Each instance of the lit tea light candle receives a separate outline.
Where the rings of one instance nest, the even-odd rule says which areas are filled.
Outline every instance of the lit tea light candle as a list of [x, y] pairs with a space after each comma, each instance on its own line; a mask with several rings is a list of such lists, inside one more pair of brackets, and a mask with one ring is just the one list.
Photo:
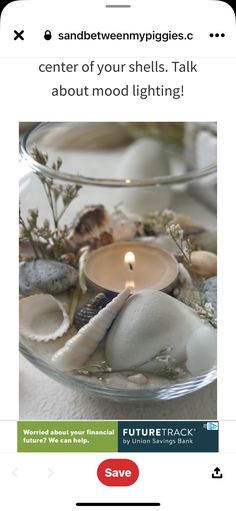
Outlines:
[[135, 263], [135, 256], [133, 252], [130, 251], [125, 254], [124, 259], [125, 264], [127, 264], [130, 271], [133, 271]]
[[173, 287], [178, 275], [178, 264], [173, 255], [157, 246], [138, 241], [126, 242], [113, 243], [93, 251], [89, 255], [84, 267], [85, 277], [89, 288], [98, 291], [108, 291], [119, 292], [128, 287], [133, 287], [137, 291], [149, 288], [168, 291]]

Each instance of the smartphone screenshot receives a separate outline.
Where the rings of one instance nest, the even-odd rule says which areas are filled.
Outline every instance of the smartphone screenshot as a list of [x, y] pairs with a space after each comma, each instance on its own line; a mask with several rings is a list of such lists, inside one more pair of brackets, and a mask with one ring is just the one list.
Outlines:
[[0, 499], [1, 509], [12, 511], [20, 506], [26, 511], [56, 510], [157, 509], [168, 511], [235, 510], [236, 415], [235, 388], [235, 301], [236, 285], [234, 208], [235, 200], [235, 13], [228, 3], [219, 1], [181, 2], [80, 0], [67, 2], [11, 1], [2, 9], [0, 22], [1, 110], [1, 199], [0, 203], [1, 251], [0, 464], [1, 486]]

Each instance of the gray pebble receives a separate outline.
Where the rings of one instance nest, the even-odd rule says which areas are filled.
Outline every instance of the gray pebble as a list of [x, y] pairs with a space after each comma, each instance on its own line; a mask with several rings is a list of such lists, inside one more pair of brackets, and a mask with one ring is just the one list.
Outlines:
[[63, 292], [75, 285], [78, 279], [78, 273], [74, 268], [66, 264], [52, 260], [39, 260], [27, 262], [20, 265], [19, 279], [20, 293], [21, 295], [25, 296], [37, 293], [44, 293], [55, 294]]
[[215, 276], [213, 277], [209, 278], [202, 284], [202, 288], [204, 295], [205, 299], [205, 302], [207, 302], [211, 303], [217, 313], [217, 277]]

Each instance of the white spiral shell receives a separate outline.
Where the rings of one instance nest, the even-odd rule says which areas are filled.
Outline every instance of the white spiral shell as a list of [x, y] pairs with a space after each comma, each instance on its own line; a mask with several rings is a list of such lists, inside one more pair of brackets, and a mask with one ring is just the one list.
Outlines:
[[96, 349], [99, 343], [104, 337], [111, 324], [130, 294], [131, 290], [132, 289], [128, 288], [124, 290], [116, 297], [103, 309], [94, 317], [76, 334], [70, 339], [66, 343], [63, 348], [59, 349], [52, 357], [52, 363], [58, 368], [65, 371], [76, 369], [85, 364], [88, 359]]

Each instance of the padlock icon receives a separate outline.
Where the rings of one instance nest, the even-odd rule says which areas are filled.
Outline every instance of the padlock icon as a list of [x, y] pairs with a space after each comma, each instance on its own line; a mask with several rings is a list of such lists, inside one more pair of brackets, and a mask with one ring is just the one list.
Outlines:
[[52, 37], [51, 31], [50, 30], [46, 30], [44, 36], [45, 40], [50, 40]]

